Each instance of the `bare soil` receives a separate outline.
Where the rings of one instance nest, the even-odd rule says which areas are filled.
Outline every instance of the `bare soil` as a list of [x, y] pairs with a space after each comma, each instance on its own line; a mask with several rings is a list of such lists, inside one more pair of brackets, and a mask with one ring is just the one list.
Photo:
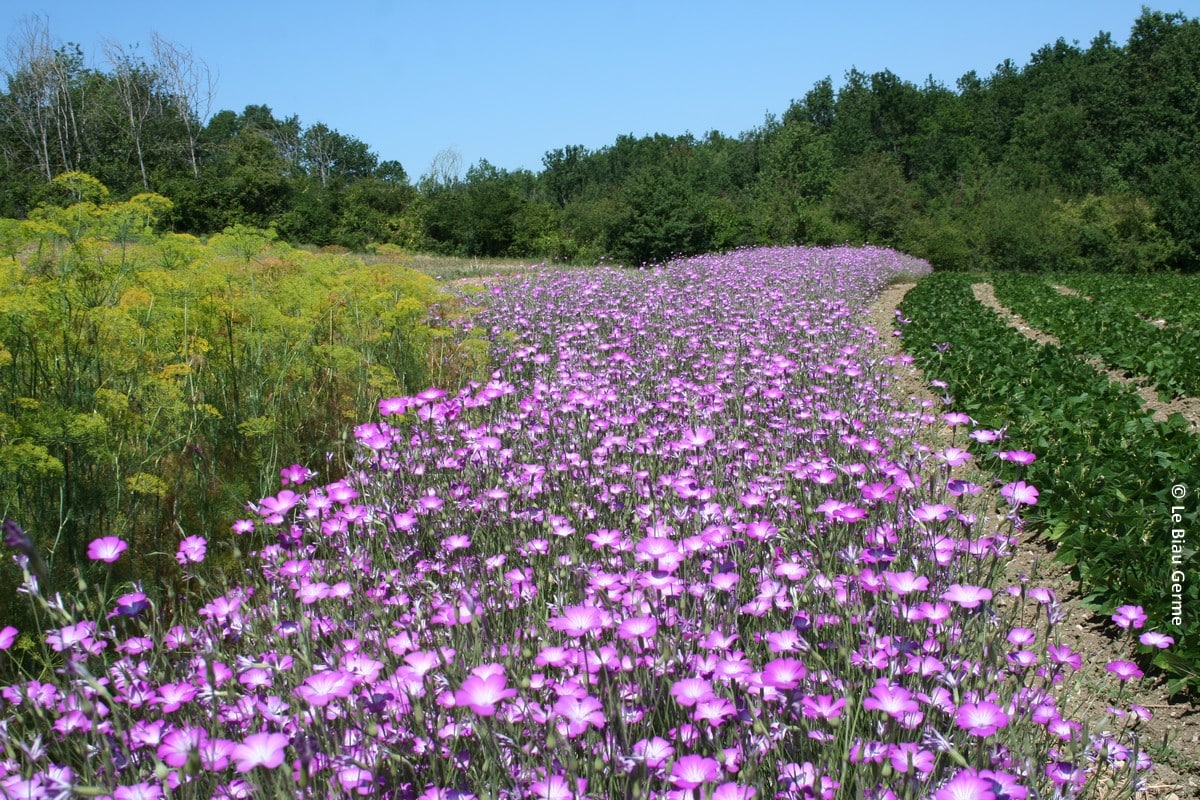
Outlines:
[[[1027, 579], [1031, 585], [1051, 588], [1062, 603], [1068, 618], [1058, 627], [1064, 643], [1085, 657], [1084, 668], [1070, 695], [1061, 699], [1063, 708], [1072, 710], [1074, 718], [1083, 721], [1104, 719], [1109, 705], [1127, 708], [1134, 703], [1150, 710], [1153, 717], [1139, 725], [1139, 742], [1155, 762], [1138, 797], [1157, 800], [1200, 800], [1200, 708], [1185, 702], [1171, 702], [1163, 680], [1147, 676], [1132, 698], [1127, 696], [1118, 704], [1116, 681], [1104, 671], [1104, 665], [1114, 659], [1129, 657], [1131, 647], [1115, 635], [1117, 629], [1105, 618], [1094, 615], [1081, 603], [1079, 588], [1065, 567], [1054, 560], [1054, 545], [1031, 530], [1024, 531], [1005, 569], [1005, 578], [1011, 585]], [[868, 309], [868, 324], [877, 332], [878, 343], [887, 355], [902, 355], [900, 340], [892, 335], [896, 308], [913, 283], [890, 285]], [[918, 404], [941, 405], [916, 365], [897, 369], [896, 396]], [[979, 284], [975, 295], [1036, 341], [1054, 341], [1050, 336], [1034, 329], [998, 305], [989, 284]]]

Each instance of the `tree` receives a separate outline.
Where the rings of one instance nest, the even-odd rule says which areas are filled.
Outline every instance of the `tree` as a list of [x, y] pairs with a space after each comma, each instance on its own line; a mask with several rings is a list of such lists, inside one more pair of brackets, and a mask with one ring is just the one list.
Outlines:
[[911, 189], [905, 181], [898, 157], [893, 154], [878, 153], [861, 159], [857, 165], [839, 178], [832, 190], [830, 204], [835, 217], [855, 225], [867, 239], [877, 244], [894, 245], [898, 243], [907, 226], [915, 216], [914, 198]]
[[177, 118], [184, 132], [184, 144], [193, 177], [199, 178], [200, 172], [198, 148], [202, 131], [209, 118], [216, 91], [216, 79], [205, 62], [196, 58], [192, 52], [154, 33], [151, 39], [151, 49], [155, 73], [159, 82], [159, 87], [167, 102], [167, 107]]
[[17, 31], [9, 40], [6, 53], [8, 64], [4, 74], [8, 88], [0, 117], [6, 120], [41, 175], [48, 181], [58, 172], [77, 168], [82, 145], [74, 93], [83, 76], [83, 55], [78, 46], [57, 47], [53, 45], [47, 21], [41, 17], [25, 17]]
[[692, 194], [682, 177], [667, 166], [660, 165], [642, 170], [627, 181], [623, 187], [617, 212], [606, 224], [603, 236], [610, 258], [630, 266], [664, 261], [674, 256], [694, 254], [708, 249], [710, 241], [710, 221], [703, 199]]
[[103, 49], [112, 69], [111, 79], [119, 105], [120, 112], [135, 153], [143, 189], [149, 192], [150, 186], [143, 144], [143, 137], [147, 122], [159, 107], [155, 92], [156, 76], [152, 69], [118, 43], [106, 40]]
[[327, 187], [331, 179], [345, 180], [367, 177], [373, 173], [378, 161], [367, 145], [354, 137], [346, 136], [319, 122], [305, 130], [301, 137], [301, 164], [318, 179], [323, 188]]

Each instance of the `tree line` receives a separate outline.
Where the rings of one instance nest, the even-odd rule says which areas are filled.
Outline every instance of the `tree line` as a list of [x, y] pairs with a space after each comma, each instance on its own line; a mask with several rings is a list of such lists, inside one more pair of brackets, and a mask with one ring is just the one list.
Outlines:
[[211, 113], [215, 87], [205, 63], [185, 48], [154, 36], [147, 57], [116, 44], [103, 48], [107, 69], [88, 68], [78, 45], [55, 46], [46, 23], [34, 17], [10, 38], [0, 102], [0, 216], [21, 218], [40, 205], [56, 203], [54, 176], [75, 171], [93, 175], [119, 198], [154, 191], [174, 203], [163, 222], [175, 231], [206, 235], [236, 224], [273, 229], [287, 242], [365, 249], [386, 245], [469, 256], [506, 256], [636, 264], [683, 254], [760, 244], [865, 242], [901, 247], [943, 268], [1090, 269], [1131, 272], [1165, 268], [1195, 271], [1200, 262], [1200, 20], [1144, 8], [1123, 46], [1102, 32], [1085, 47], [1061, 39], [1036, 51], [1023, 66], [1008, 59], [984, 76], [969, 71], [951, 88], [931, 80], [918, 85], [886, 70], [868, 75], [851, 68], [840, 85], [821, 79], [783, 112], [740, 134], [621, 136], [605, 147], [562, 146], [545, 153], [540, 170], [504, 170], [482, 160], [462, 171], [456, 155], [447, 150], [414, 182], [398, 162], [381, 160], [368, 144], [319, 122], [304, 126], [296, 116], [278, 118], [267, 104]]

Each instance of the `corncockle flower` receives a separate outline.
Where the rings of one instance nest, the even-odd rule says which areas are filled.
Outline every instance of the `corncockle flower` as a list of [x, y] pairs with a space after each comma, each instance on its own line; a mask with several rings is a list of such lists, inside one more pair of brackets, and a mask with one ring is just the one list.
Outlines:
[[818, 695], [814, 697], [805, 696], [801, 700], [801, 709], [804, 717], [816, 719], [832, 719], [840, 717], [846, 704], [846, 698], [835, 698], [831, 695]]
[[1116, 609], [1111, 618], [1115, 625], [1123, 629], [1141, 629], [1147, 621], [1148, 617], [1141, 606], [1133, 605], [1124, 605]]
[[897, 573], [885, 571], [883, 575], [890, 591], [898, 595], [905, 595], [917, 591], [923, 591], [927, 589], [929, 584], [928, 578], [921, 576], [917, 576], [911, 571]]
[[1023, 649], [1011, 652], [1006, 656], [1006, 660], [1015, 667], [1019, 669], [1027, 669], [1035, 666], [1038, 662], [1038, 657], [1036, 653], [1032, 651]]
[[1064, 718], [1060, 715], [1056, 713], [1045, 725], [1047, 731], [1065, 741], [1069, 741], [1077, 737], [1082, 729], [1082, 724], [1077, 721]]
[[46, 636], [46, 641], [55, 652], [61, 652], [77, 645], [87, 646], [95, 629], [95, 623], [84, 621], [48, 632]]
[[173, 729], [161, 736], [161, 742], [156, 749], [156, 756], [168, 766], [176, 768], [184, 766], [193, 752], [198, 751], [203, 742], [207, 741], [205, 730], [195, 727], [190, 727], [181, 729]]
[[685, 431], [682, 438], [678, 444], [682, 449], [702, 449], [715, 438], [715, 432], [708, 428], [699, 427], [695, 428], [690, 428]]
[[960, 466], [966, 463], [972, 459], [970, 452], [964, 449], [955, 447], [948, 447], [936, 454], [937, 458], [945, 463], [949, 466]]
[[1006, 636], [1007, 641], [1015, 646], [1019, 647], [1033, 643], [1036, 639], [1036, 634], [1032, 629], [1019, 627], [1010, 630]]
[[942, 602], [935, 603], [923, 602], [917, 607], [921, 615], [921, 618], [935, 626], [939, 626], [945, 623], [950, 617], [952, 609], [948, 603]]
[[102, 561], [106, 563], [112, 563], [118, 560], [121, 554], [128, 548], [128, 544], [116, 536], [108, 536], [92, 540], [89, 544], [87, 552], [88, 558], [94, 561]]
[[0, 651], [7, 650], [11, 647], [14, 642], [19, 631], [14, 627], [10, 625], [0, 629]]
[[656, 635], [658, 628], [658, 621], [652, 616], [629, 617], [622, 621], [617, 629], [617, 637], [622, 640], [641, 639], [650, 639]]
[[452, 697], [455, 705], [468, 707], [472, 712], [481, 716], [493, 716], [497, 704], [518, 694], [516, 689], [509, 688], [502, 666], [497, 664], [477, 666]]
[[1072, 669], [1079, 670], [1082, 666], [1082, 656], [1064, 645], [1048, 645], [1046, 651], [1049, 658], [1052, 663], [1071, 667]]
[[993, 595], [992, 591], [984, 587], [969, 585], [952, 584], [941, 596], [942, 599], [966, 609], [973, 609], [992, 599]]
[[957, 479], [952, 479], [947, 482], [947, 491], [953, 496], [976, 495], [981, 493], [983, 488], [977, 484], [968, 481]]
[[954, 777], [933, 795], [934, 800], [997, 800], [997, 796], [993, 790], [994, 784], [991, 780], [980, 777], [974, 770], [965, 769], [956, 773]]
[[969, 434], [970, 438], [981, 443], [988, 443], [1001, 440], [1005, 437], [1003, 431], [998, 431], [983, 429], [978, 429]]
[[81, 711], [72, 709], [58, 718], [51, 727], [62, 736], [66, 736], [74, 732], [79, 731], [86, 732], [92, 730], [92, 726], [90, 718]]
[[117, 786], [112, 795], [113, 800], [160, 800], [164, 795], [161, 787], [156, 784], [141, 782], [136, 784]]
[[1106, 670], [1113, 674], [1122, 681], [1127, 681], [1134, 678], [1142, 678], [1144, 674], [1137, 665], [1132, 662], [1121, 660], [1115, 660], [1106, 664]]
[[116, 604], [113, 611], [106, 617], [110, 619], [116, 616], [135, 617], [143, 611], [150, 607], [150, 601], [144, 593], [140, 592], [133, 592], [121, 596], [116, 600]]
[[237, 772], [244, 773], [260, 766], [270, 770], [282, 765], [285, 756], [284, 749], [291, 741], [286, 734], [263, 732], [250, 735], [240, 744], [235, 746], [231, 755], [237, 763], [236, 768]]
[[778, 531], [775, 525], [769, 522], [760, 520], [757, 520], [750, 523], [745, 526], [745, 535], [750, 539], [756, 541], [766, 541], [773, 538], [777, 535]]
[[670, 693], [681, 706], [688, 707], [694, 706], [699, 701], [713, 696], [711, 682], [698, 678], [687, 678], [674, 681]]
[[189, 536], [180, 541], [176, 554], [176, 560], [181, 566], [185, 566], [189, 563], [200, 563], [204, 561], [206, 555], [207, 543], [203, 537], [197, 536]]
[[959, 707], [955, 717], [956, 724], [961, 728], [976, 736], [986, 737], [1007, 726], [1010, 720], [1008, 715], [997, 704], [987, 701], [981, 701], [977, 703], [964, 703]]
[[195, 698], [197, 690], [190, 682], [161, 684], [158, 688], [158, 701], [163, 713], [172, 713]]
[[752, 787], [744, 786], [731, 782], [727, 782], [717, 787], [709, 797], [709, 800], [752, 800], [757, 794], [757, 790]]
[[919, 711], [919, 705], [913, 698], [913, 694], [902, 686], [889, 683], [886, 679], [880, 678], [870, 690], [870, 697], [864, 699], [862, 704], [865, 709], [882, 711], [892, 717], [898, 719], [907, 714], [913, 714]]
[[560, 697], [554, 705], [553, 710], [560, 717], [564, 724], [565, 733], [568, 738], [574, 738], [584, 734], [590, 727], [604, 728], [606, 720], [601, 702], [589, 694], [580, 697], [569, 695]]
[[719, 726], [727, 719], [736, 713], [736, 709], [732, 703], [725, 698], [709, 697], [698, 701], [693, 709], [692, 720], [699, 722], [704, 721], [715, 727]]
[[608, 627], [611, 621], [606, 611], [598, 607], [584, 604], [580, 605], [569, 606], [563, 609], [560, 616], [550, 618], [547, 622], [548, 626], [571, 637], [582, 637]]
[[313, 707], [324, 707], [335, 700], [348, 697], [353, 691], [355, 684], [352, 676], [340, 670], [326, 670], [308, 676], [301, 685], [296, 687], [294, 692]]
[[1070, 785], [1081, 789], [1087, 782], [1087, 770], [1070, 762], [1058, 760], [1050, 762], [1045, 768], [1045, 773], [1057, 786], [1066, 786]]
[[344, 792], [361, 796], [370, 796], [376, 794], [377, 787], [375, 783], [375, 777], [371, 771], [356, 765], [339, 766], [336, 770], [338, 782]]
[[300, 464], [293, 464], [280, 470], [281, 481], [284, 486], [290, 484], [301, 485], [315, 476], [315, 473]]
[[782, 631], [773, 631], [766, 634], [766, 638], [769, 651], [773, 653], [791, 652], [800, 650], [802, 640], [798, 632], [793, 629], [787, 629]]
[[941, 521], [947, 520], [949, 516], [955, 513], [954, 507], [946, 504], [935, 504], [926, 503], [913, 510], [912, 514], [914, 518], [922, 522]]
[[[1142, 634], [1138, 640], [1144, 645], [1161, 649], [1166, 649], [1175, 643], [1174, 638], [1159, 632], [1150, 631]], [[2, 642], [2, 632], [0, 632], [0, 649], [3, 649]]]
[[1039, 494], [1038, 490], [1033, 486], [1028, 484], [1023, 481], [1017, 481], [1004, 485], [1001, 489], [1001, 495], [1007, 499], [1013, 506], [1030, 505], [1036, 505], [1038, 500]]
[[711, 650], [727, 650], [733, 647], [739, 637], [738, 634], [728, 634], [719, 629], [715, 629], [710, 632], [700, 641], [700, 647]]
[[569, 781], [562, 775], [550, 775], [542, 779], [533, 782], [530, 787], [534, 797], [540, 800], [573, 800], [575, 795], [571, 788]]
[[720, 764], [714, 759], [694, 754], [690, 754], [681, 757], [673, 764], [669, 778], [670, 783], [680, 789], [694, 789], [705, 783], [713, 782], [719, 779], [721, 775]]
[[760, 673], [762, 684], [777, 689], [793, 689], [807, 676], [807, 669], [801, 660], [790, 658], [777, 658], [765, 664]]
[[908, 774], [911, 770], [922, 776], [926, 776], [933, 771], [936, 760], [936, 754], [932, 751], [912, 742], [902, 742], [889, 747], [888, 759], [896, 771], [902, 774]]
[[995, 456], [1002, 460], [1021, 465], [1027, 465], [1033, 463], [1038, 458], [1035, 454], [1025, 451], [1015, 450], [1017, 451], [1004, 451], [996, 452]]
[[877, 482], [863, 485], [860, 490], [861, 495], [863, 499], [871, 502], [888, 503], [894, 502], [899, 492], [899, 488], [897, 484], [889, 482]]
[[642, 739], [633, 746], [633, 756], [644, 762], [649, 769], [657, 769], [663, 766], [674, 754], [674, 749], [668, 741], [657, 736], [650, 740]]

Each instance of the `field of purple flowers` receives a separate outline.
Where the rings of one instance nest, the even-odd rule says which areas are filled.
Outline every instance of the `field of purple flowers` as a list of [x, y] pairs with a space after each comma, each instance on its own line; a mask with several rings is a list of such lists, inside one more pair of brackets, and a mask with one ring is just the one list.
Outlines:
[[[380, 402], [380, 419], [356, 427], [360, 458], [350, 478], [322, 486], [307, 466], [284, 470], [282, 487], [234, 525], [245, 569], [218, 582], [203, 569], [222, 536], [188, 535], [175, 553], [188, 592], [168, 603], [147, 586], [81, 586], [73, 597], [40, 597], [36, 554], [18, 525], [7, 521], [4, 536], [28, 575], [24, 588], [49, 632], [39, 648], [17, 651], [18, 630], [2, 629], [0, 797], [171, 797], [616, 798], [925, 798], [965, 800], [1131, 796], [1149, 764], [1135, 733], [1147, 710], [1118, 703], [1108, 721], [1078, 719], [1058, 699], [1082, 660], [1059, 640], [1060, 606], [1051, 591], [1031, 585], [1004, 586], [998, 578], [1023, 506], [1037, 503], [1038, 489], [1020, 480], [993, 487], [969, 480], [967, 439], [994, 443], [996, 459], [1026, 463], [1036, 455], [1005, 449], [1001, 431], [973, 429], [966, 416], [912, 406], [893, 394], [897, 364], [882, 351], [860, 312], [891, 279], [925, 273], [928, 265], [887, 250], [786, 248], [692, 258], [657, 269], [535, 272], [491, 287], [475, 324], [494, 342], [494, 374], [454, 395], [436, 389]], [[100, 563], [121, 559], [125, 543], [107, 537], [94, 542], [89, 556]], [[1114, 620], [1133, 636], [1146, 620], [1137, 607], [1125, 607]], [[1141, 676], [1133, 663], [1113, 661], [1107, 672], [1121, 686]]]

